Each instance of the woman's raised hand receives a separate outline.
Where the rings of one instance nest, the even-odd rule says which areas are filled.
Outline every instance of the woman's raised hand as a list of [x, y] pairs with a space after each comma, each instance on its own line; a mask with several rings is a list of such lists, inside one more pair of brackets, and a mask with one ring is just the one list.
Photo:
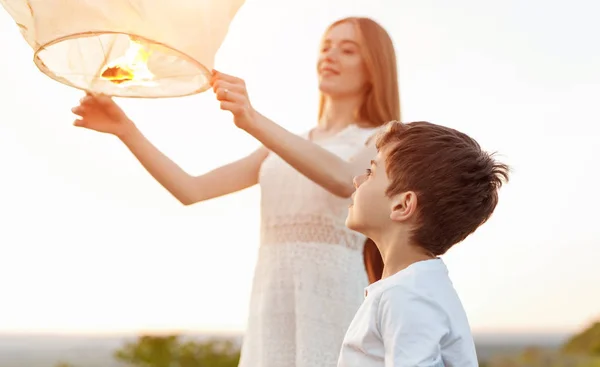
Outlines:
[[133, 128], [134, 124], [117, 104], [110, 97], [102, 95], [93, 95], [88, 93], [80, 100], [80, 104], [72, 109], [72, 112], [79, 117], [74, 123], [75, 126], [82, 127], [104, 133], [112, 134], [119, 137], [125, 134], [129, 130]]
[[257, 114], [250, 102], [244, 80], [239, 78], [216, 71], [214, 71], [210, 83], [218, 101], [219, 99], [221, 109], [231, 112], [234, 118], [234, 122], [237, 127], [245, 130], [252, 126], [256, 121]]

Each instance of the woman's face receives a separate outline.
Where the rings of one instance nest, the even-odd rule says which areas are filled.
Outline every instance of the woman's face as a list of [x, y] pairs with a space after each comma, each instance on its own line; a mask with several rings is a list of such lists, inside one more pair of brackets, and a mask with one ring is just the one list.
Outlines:
[[321, 92], [331, 97], [347, 97], [362, 94], [368, 82], [366, 67], [360, 49], [357, 32], [353, 24], [346, 22], [334, 26], [328, 31], [322, 44], [317, 67], [318, 67], [319, 85]]

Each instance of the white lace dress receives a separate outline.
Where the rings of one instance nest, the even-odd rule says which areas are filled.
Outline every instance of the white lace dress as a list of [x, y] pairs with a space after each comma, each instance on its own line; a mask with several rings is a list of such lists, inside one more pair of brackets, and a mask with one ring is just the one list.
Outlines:
[[[247, 331], [244, 337], [240, 367], [336, 367], [344, 335], [355, 313], [364, 299], [364, 289], [368, 284], [363, 258], [364, 236], [345, 228], [345, 221], [350, 200], [335, 196], [299, 173], [276, 155], [271, 153], [264, 162], [260, 171], [261, 201], [261, 243], [253, 282]], [[347, 161], [363, 149], [368, 138], [374, 134], [375, 129], [364, 129], [351, 125], [334, 136], [315, 142]]]

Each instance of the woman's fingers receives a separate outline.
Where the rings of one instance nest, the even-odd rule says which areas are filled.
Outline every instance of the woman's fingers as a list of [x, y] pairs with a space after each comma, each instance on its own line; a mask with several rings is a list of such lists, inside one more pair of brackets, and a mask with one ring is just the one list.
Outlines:
[[82, 104], [71, 109], [72, 113], [73, 113], [76, 115], [83, 117], [83, 116], [85, 112], [85, 108]]
[[[235, 118], [240, 118], [248, 108], [249, 102], [245, 82], [241, 79], [213, 70], [213, 75], [210, 82], [217, 99], [220, 101], [220, 109], [231, 112]], [[240, 126], [237, 121], [236, 125]]]
[[79, 127], [85, 127], [86, 125], [85, 120], [81, 119], [76, 119], [75, 121], [74, 119], [73, 125]]
[[231, 113], [235, 116], [239, 114], [243, 111], [243, 106], [238, 103], [234, 102], [226, 101], [221, 101], [220, 105], [220, 109], [223, 110], [231, 112]]
[[243, 85], [232, 83], [226, 81], [220, 80], [219, 80], [212, 84], [213, 91], [216, 93], [218, 89], [227, 89], [227, 90], [242, 94], [246, 92], [245, 88]]
[[221, 109], [226, 110], [231, 112], [235, 115], [240, 111], [244, 109], [247, 104], [247, 97], [243, 94], [233, 92], [226, 89], [218, 89], [216, 93], [218, 99], [221, 103]]
[[215, 93], [217, 100], [222, 101], [224, 101], [228, 99], [229, 95], [231, 92], [226, 88], [219, 88], [215, 90]]
[[105, 107], [112, 105], [113, 103], [112, 99], [110, 97], [103, 95], [98, 95], [87, 93], [85, 93], [87, 94], [80, 99], [80, 104], [83, 105], [97, 105]]
[[72, 113], [79, 117], [78, 118], [74, 120], [73, 125], [79, 127], [86, 127], [87, 124], [85, 119], [86, 109], [84, 106], [80, 105], [71, 109]]
[[223, 80], [230, 83], [235, 84], [244, 84], [244, 82], [242, 79], [214, 70], [212, 71], [211, 83], [218, 80]]
[[245, 95], [228, 89], [226, 88], [218, 88], [215, 93], [218, 101], [225, 101], [239, 103], [243, 103], [246, 99]]
[[89, 107], [98, 106], [100, 103], [97, 97], [93, 95], [87, 95], [83, 97], [82, 97], [79, 102], [80, 102], [80, 106], [87, 107]]
[[104, 95], [98, 95], [94, 97], [94, 102], [99, 103], [97, 104], [102, 105], [105, 107], [112, 106], [114, 103], [111, 97]]

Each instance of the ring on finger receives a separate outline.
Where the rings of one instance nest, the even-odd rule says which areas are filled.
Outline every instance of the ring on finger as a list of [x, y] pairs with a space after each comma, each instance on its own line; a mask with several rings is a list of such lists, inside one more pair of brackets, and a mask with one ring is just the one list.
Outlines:
[[229, 91], [226, 87], [224, 90], [224, 98], [227, 98]]

